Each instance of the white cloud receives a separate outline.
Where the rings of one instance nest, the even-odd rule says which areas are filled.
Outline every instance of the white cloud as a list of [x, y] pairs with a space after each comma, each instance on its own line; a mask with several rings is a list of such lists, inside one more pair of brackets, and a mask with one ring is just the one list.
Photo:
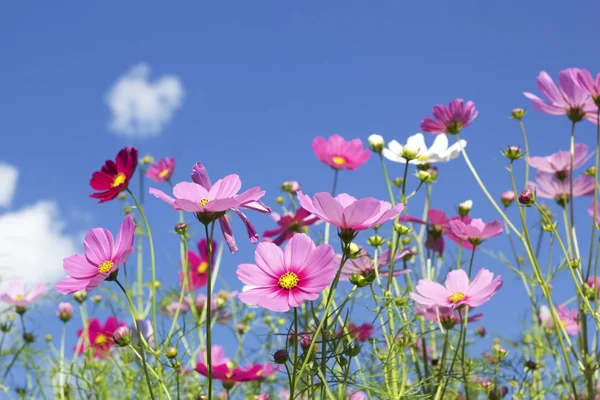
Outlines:
[[18, 176], [18, 169], [8, 164], [0, 162], [0, 207], [8, 208], [11, 204], [15, 193]]
[[127, 136], [136, 136], [140, 137], [157, 135], [162, 129], [164, 125], [170, 121], [174, 113], [181, 105], [184, 92], [183, 87], [178, 77], [171, 75], [165, 75], [153, 82], [149, 81], [151, 69], [148, 65], [142, 63], [133, 67], [115, 83], [106, 96], [106, 102], [112, 112], [112, 119], [109, 124], [109, 128], [117, 133]]

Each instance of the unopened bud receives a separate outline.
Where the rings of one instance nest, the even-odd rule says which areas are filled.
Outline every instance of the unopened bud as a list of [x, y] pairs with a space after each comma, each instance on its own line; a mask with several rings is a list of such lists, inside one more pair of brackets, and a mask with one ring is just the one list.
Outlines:
[[356, 357], [360, 352], [360, 345], [357, 343], [353, 341], [354, 342], [349, 343], [344, 347], [343, 354], [349, 357]]
[[71, 304], [67, 302], [62, 302], [64, 303], [59, 303], [57, 312], [57, 316], [64, 322], [68, 322], [72, 317], [73, 313], [73, 308]]
[[277, 320], [277, 324], [280, 326], [281, 326], [285, 325], [286, 321], [284, 318], [280, 318]]
[[400, 177], [395, 177], [392, 182], [394, 186], [398, 187], [399, 189], [404, 183], [404, 179]]
[[122, 201], [126, 199], [126, 194], [125, 192], [121, 192], [117, 197], [117, 199]]
[[467, 200], [459, 204], [458, 209], [458, 214], [463, 217], [468, 215], [472, 208], [473, 204], [472, 200]]
[[280, 196], [276, 197], [275, 201], [277, 205], [283, 205], [285, 201], [284, 197]]
[[591, 166], [585, 171], [584, 175], [588, 176], [592, 176], [592, 177], [596, 175], [596, 168], [595, 166]]
[[419, 148], [408, 145], [406, 145], [402, 147], [401, 157], [408, 161], [409, 161], [413, 160], [417, 158], [420, 152]]
[[23, 340], [27, 343], [33, 343], [35, 340], [35, 338], [33, 334], [29, 333], [24, 333], [23, 336]]
[[375, 277], [373, 272], [373, 276], [371, 280], [371, 274], [370, 274], [366, 276], [359, 273], [355, 273], [351, 275], [349, 279], [350, 283], [354, 284], [355, 285], [359, 288], [365, 287], [373, 282]]
[[508, 351], [502, 347], [499, 343], [497, 343], [492, 346], [492, 350], [494, 355], [499, 358], [504, 358], [508, 353]]
[[176, 347], [171, 346], [166, 349], [166, 353], [165, 354], [168, 359], [173, 359], [177, 357], [178, 353], [178, 351]]
[[112, 338], [114, 342], [117, 346], [122, 347], [127, 346], [131, 341], [131, 333], [128, 327], [126, 326], [119, 326], [114, 332]]
[[187, 233], [188, 229], [188, 224], [181, 222], [181, 223], [176, 224], [174, 229], [176, 233], [180, 235], [184, 235]]
[[486, 336], [486, 329], [484, 327], [480, 326], [475, 329], [476, 334], [482, 338]]
[[87, 291], [83, 290], [81, 290], [79, 291], [74, 293], [73, 296], [76, 301], [80, 304], [82, 304], [87, 298]]
[[515, 161], [522, 158], [524, 155], [522, 152], [521, 148], [518, 146], [509, 146], [507, 149], [502, 151], [502, 154], [510, 160]]
[[398, 307], [404, 307], [408, 305], [409, 303], [409, 298], [404, 296], [397, 296], [394, 300], [394, 304]]
[[131, 207], [133, 206], [127, 206], [123, 208], [123, 213], [124, 215], [128, 215], [131, 214], [133, 208]]
[[525, 362], [525, 368], [529, 370], [536, 370], [537, 368], [537, 364], [536, 362], [532, 360], [529, 360]]
[[11, 328], [11, 324], [5, 323], [1, 323], [0, 326], [0, 331], [4, 333], [5, 333], [9, 332]]
[[149, 165], [153, 163], [154, 162], [154, 158], [153, 157], [149, 155], [145, 155], [145, 156], [141, 158], [140, 163], [143, 165]]
[[570, 259], [569, 262], [570, 267], [574, 269], [578, 268], [579, 267], [581, 263], [580, 264], [580, 259]]
[[500, 199], [505, 208], [510, 206], [514, 201], [516, 197], [514, 191], [507, 191], [503, 193], [502, 194], [500, 198]]
[[427, 171], [418, 171], [416, 175], [417, 178], [421, 181], [425, 183], [431, 183], [435, 180], [431, 173]]
[[378, 235], [372, 235], [374, 236], [370, 236], [367, 241], [369, 245], [373, 246], [374, 247], [378, 247], [384, 244], [385, 243], [385, 239], [382, 237]]
[[102, 296], [100, 295], [93, 295], [91, 299], [95, 304], [99, 304], [102, 300]]
[[526, 114], [526, 110], [525, 110], [522, 108], [514, 108], [512, 111], [512, 116], [511, 114], [512, 119], [519, 120], [521, 120]]
[[363, 255], [361, 253], [361, 249], [356, 243], [352, 242], [347, 246], [346, 250], [346, 254], [348, 258], [354, 259], [359, 258]]
[[300, 191], [300, 186], [298, 182], [296, 181], [286, 181], [282, 183], [281, 188], [282, 191], [288, 193], [294, 194]]
[[405, 225], [399, 223], [395, 223], [394, 226], [394, 230], [401, 236], [410, 234], [412, 231], [412, 229]]
[[494, 382], [493, 382], [489, 380], [485, 380], [480, 383], [480, 385], [483, 390], [487, 392], [490, 392], [495, 386]]
[[287, 350], [283, 349], [281, 349], [276, 351], [273, 355], [273, 360], [275, 364], [284, 364], [288, 361], [289, 357]]
[[413, 239], [409, 236], [405, 236], [403, 237], [402, 237], [401, 241], [404, 246], [407, 246], [411, 244], [412, 240]]
[[535, 203], [536, 196], [534, 192], [533, 193], [530, 189], [526, 189], [521, 192], [521, 193], [518, 198], [519, 203], [523, 205], [524, 206], [528, 207]]
[[52, 340], [52, 335], [50, 334], [46, 334], [44, 338], [45, 341], [47, 342], [51, 342]]
[[368, 142], [372, 150], [377, 153], [381, 153], [385, 145], [385, 143], [384, 139], [381, 135], [375, 134], [373, 134], [368, 137]]

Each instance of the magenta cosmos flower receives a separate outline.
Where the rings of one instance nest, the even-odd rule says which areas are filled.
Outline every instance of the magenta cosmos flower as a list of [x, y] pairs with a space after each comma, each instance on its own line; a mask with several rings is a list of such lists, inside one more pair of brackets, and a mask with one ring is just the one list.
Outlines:
[[537, 78], [537, 88], [550, 102], [546, 102], [530, 92], [524, 92], [524, 95], [531, 100], [535, 109], [546, 114], [553, 115], [567, 115], [570, 120], [574, 122], [578, 122], [585, 118], [591, 112], [595, 111], [595, 107], [587, 92], [578, 85], [578, 74], [580, 70], [576, 68], [569, 68], [559, 72], [559, 87], [557, 87], [552, 79], [545, 71], [541, 71]]
[[334, 261], [335, 254], [332, 247], [326, 243], [316, 247], [312, 240], [305, 234], [297, 234], [289, 241], [284, 250], [272, 243], [263, 242], [258, 245], [255, 254], [255, 264], [240, 264], [237, 270], [237, 276], [246, 285], [250, 285], [237, 297], [244, 303], [265, 308], [273, 311], [286, 312], [292, 307], [297, 307], [308, 300], [316, 300], [321, 292], [331, 283], [337, 271]]
[[342, 169], [351, 170], [355, 170], [363, 164], [367, 162], [370, 156], [370, 151], [364, 149], [361, 139], [354, 139], [347, 142], [344, 138], [339, 135], [333, 135], [326, 140], [322, 137], [317, 137], [313, 140], [312, 147], [319, 160], [329, 166], [338, 170]]
[[[225, 357], [225, 350], [220, 346], [214, 345], [211, 350], [212, 372], [212, 378], [226, 382], [243, 382], [264, 379], [274, 374], [279, 371], [270, 363], [262, 364], [249, 364], [245, 367], [236, 366], [229, 358]], [[208, 367], [205, 362], [205, 358], [204, 354], [199, 354], [199, 361], [196, 365], [195, 370], [203, 376], [208, 376]]]
[[[199, 289], [207, 284], [208, 268], [209, 263], [208, 248], [208, 242], [205, 238], [196, 243], [200, 253], [196, 253], [193, 251], [188, 251], [188, 281], [187, 290], [195, 290]], [[209, 264], [214, 266], [214, 256], [216, 253], [217, 247], [217, 243], [213, 241], [212, 250], [212, 260]], [[183, 271], [179, 273], [179, 283], [183, 286], [184, 278]]]
[[[341, 271], [339, 280], [349, 281], [352, 276], [357, 274], [365, 278], [374, 277], [376, 266], [380, 277], [388, 277], [388, 270], [386, 269], [391, 263], [390, 249], [387, 249], [380, 254], [377, 259], [377, 263], [373, 260], [366, 250], [360, 249], [360, 257], [347, 259]], [[408, 255], [412, 255], [411, 249], [404, 249], [396, 252], [395, 261], [401, 260]], [[410, 270], [397, 266], [393, 272], [393, 276], [399, 276], [410, 272]], [[336, 266], [339, 268], [342, 260], [342, 254], [336, 254], [335, 261]]]
[[482, 219], [475, 218], [467, 222], [460, 219], [457, 219], [447, 222], [452, 232], [458, 239], [467, 241], [474, 246], [481, 244], [485, 240], [500, 235], [503, 231], [502, 223], [498, 221], [493, 221], [489, 223], [484, 223]]
[[[529, 182], [529, 186], [530, 190], [535, 192], [537, 196], [542, 198], [553, 199], [562, 206], [566, 205], [569, 201], [570, 197], [570, 180], [566, 178], [562, 180], [558, 179], [555, 175], [538, 172], [536, 174], [536, 182]], [[590, 176], [582, 175], [573, 180], [573, 197], [591, 196], [594, 192], [594, 178]]]
[[419, 280], [415, 290], [419, 293], [410, 293], [411, 298], [418, 303], [426, 307], [448, 307], [454, 309], [464, 305], [471, 307], [477, 307], [487, 302], [501, 287], [503, 283], [500, 276], [494, 278], [492, 273], [486, 269], [481, 269], [470, 283], [466, 272], [459, 268], [448, 273], [445, 283], [445, 287], [436, 282], [429, 280]]
[[424, 118], [421, 122], [420, 126], [422, 131], [435, 134], [441, 134], [446, 133], [456, 135], [464, 128], [468, 126], [476, 118], [478, 114], [472, 101], [467, 101], [465, 104], [463, 99], [456, 99], [450, 102], [448, 106], [442, 105], [437, 105], [433, 107], [432, 113], [435, 120], [430, 118]]
[[351, 241], [358, 231], [369, 229], [375, 226], [380, 225], [392, 219], [402, 212], [404, 207], [401, 203], [392, 208], [390, 203], [372, 198], [366, 198], [358, 200], [352, 196], [344, 193], [340, 194], [334, 198], [328, 193], [324, 192], [316, 193], [312, 198], [298, 191], [298, 198], [302, 207], [314, 215], [336, 227], [340, 230], [340, 236], [346, 241]]
[[241, 188], [241, 181], [238, 175], [233, 174], [217, 181], [213, 185], [204, 166], [198, 162], [193, 166], [192, 180], [195, 182], [179, 182], [173, 189], [174, 198], [157, 189], [150, 188], [149, 193], [170, 204], [174, 210], [182, 210], [194, 213], [201, 223], [213, 222], [216, 217], [219, 221], [222, 232], [231, 252], [237, 251], [237, 247], [230, 224], [225, 213], [230, 210], [236, 213], [242, 220], [246, 227], [248, 235], [252, 243], [258, 242], [258, 234], [246, 216], [241, 212], [240, 208], [248, 209], [268, 214], [272, 211], [259, 200], [264, 196], [265, 192], [258, 187], [247, 190], [241, 194], [237, 194]]
[[150, 179], [156, 182], [164, 182], [169, 180], [174, 172], [176, 164], [175, 158], [164, 158], [160, 160], [153, 163], [146, 172], [146, 176]]
[[98, 199], [101, 204], [117, 197], [121, 192], [126, 190], [131, 179], [136, 169], [138, 161], [138, 150], [133, 147], [128, 147], [119, 151], [115, 161], [107, 160], [100, 171], [94, 172], [90, 181], [91, 188], [100, 192], [91, 194], [90, 197]]
[[[349, 323], [346, 328], [350, 337], [354, 340], [358, 342], [364, 343], [372, 336], [376, 333], [376, 329], [372, 324], [368, 323], [364, 323], [360, 325], [356, 325], [352, 323]], [[344, 329], [341, 327], [338, 333], [340, 335], [344, 335]]]
[[105, 280], [125, 262], [134, 250], [133, 245], [134, 235], [136, 226], [131, 215], [127, 215], [122, 223], [115, 241], [110, 231], [103, 228], [93, 228], [86, 235], [84, 241], [85, 254], [77, 254], [64, 259], [63, 264], [64, 269], [69, 277], [55, 284], [56, 290], [64, 294], [71, 294], [84, 289], [89, 291], [97, 286]]
[[[433, 307], [429, 308], [415, 307], [415, 312], [431, 322], [438, 322], [438, 314], [439, 316], [439, 321], [445, 329], [452, 329], [456, 325], [461, 323], [460, 315], [458, 310], [448, 307]], [[470, 311], [467, 320], [468, 323], [479, 321], [483, 315], [482, 313], [471, 315]]]
[[0, 294], [0, 300], [1, 300], [10, 305], [18, 307], [28, 307], [47, 292], [45, 284], [41, 283], [37, 285], [30, 291], [27, 294], [21, 281], [12, 281], [9, 283], [8, 292]]
[[[577, 335], [580, 328], [580, 319], [577, 310], [569, 309], [564, 305], [557, 308], [557, 315], [561, 324], [569, 335]], [[550, 311], [548, 307], [543, 304], [540, 308], [539, 315], [542, 326], [546, 328], [551, 329], [555, 327], [555, 324]]]
[[93, 352], [95, 357], [103, 359], [106, 358], [114, 344], [112, 337], [117, 328], [127, 325], [122, 322], [118, 322], [114, 316], [110, 316], [102, 326], [99, 321], [99, 320], [95, 318], [91, 319], [87, 329], [87, 339], [85, 336], [86, 331], [82, 329], [77, 331], [77, 335], [80, 339], [78, 346], [76, 346], [75, 350], [77, 354], [83, 354], [88, 348], [88, 341], [89, 343], [89, 347]]
[[[565, 179], [570, 170], [570, 151], [560, 151], [548, 156], [539, 156], [529, 157], [528, 162], [530, 166], [542, 172], [554, 174], [559, 179]], [[573, 169], [581, 168], [593, 155], [593, 153], [588, 153], [588, 146], [584, 144], [575, 144], [574, 149], [574, 154]]]
[[306, 209], [299, 207], [294, 214], [290, 213], [280, 216], [276, 213], [271, 214], [275, 221], [279, 227], [274, 229], [268, 230], [263, 233], [263, 238], [271, 238], [276, 237], [273, 239], [264, 239], [267, 240], [271, 240], [275, 245], [280, 245], [291, 238], [291, 237], [297, 233], [306, 232], [305, 227], [312, 225], [317, 222], [319, 218], [311, 214]]

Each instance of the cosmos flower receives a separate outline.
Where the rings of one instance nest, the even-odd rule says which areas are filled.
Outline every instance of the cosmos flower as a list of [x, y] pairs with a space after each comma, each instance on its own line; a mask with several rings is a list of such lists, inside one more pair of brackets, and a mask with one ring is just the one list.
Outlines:
[[[569, 309], [563, 305], [557, 308], [556, 311], [561, 324], [569, 335], [577, 335], [580, 328], [580, 320], [577, 309]], [[550, 309], [543, 304], [540, 308], [539, 315], [540, 320], [543, 327], [550, 329], [554, 328], [555, 326]]]
[[[349, 323], [346, 328], [350, 337], [354, 340], [361, 343], [365, 342], [372, 336], [376, 333], [376, 330], [372, 324], [368, 323], [364, 323], [358, 326], [352, 323]], [[341, 327], [338, 333], [341, 335], [344, 334], [344, 329]]]
[[[384, 278], [388, 276], [388, 270], [384, 267], [388, 267], [391, 263], [390, 255], [391, 251], [387, 249], [380, 254], [377, 259], [377, 265], [365, 249], [361, 249], [360, 253], [360, 257], [347, 259], [340, 274], [340, 280], [349, 281], [352, 276], [356, 274], [367, 277], [375, 274], [375, 265], [377, 267], [379, 275]], [[409, 249], [404, 249], [396, 252], [395, 261], [401, 260], [407, 255], [413, 252]], [[399, 276], [410, 272], [411, 271], [397, 266], [393, 272], [393, 276]], [[337, 268], [341, 264], [342, 258], [342, 254], [336, 254], [335, 261]]]
[[[560, 151], [548, 156], [537, 156], [529, 157], [528, 162], [530, 166], [542, 172], [553, 174], [560, 180], [565, 179], [568, 175], [570, 171], [570, 151]], [[582, 167], [593, 155], [593, 153], [588, 153], [588, 146], [584, 144], [574, 144], [574, 151], [573, 170]]]
[[10, 282], [7, 292], [0, 294], [0, 300], [10, 305], [18, 307], [28, 307], [45, 294], [47, 291], [45, 284], [41, 283], [37, 285], [27, 293], [26, 293], [23, 285], [21, 281], [16, 280]]
[[71, 303], [65, 302], [60, 302], [58, 306], [58, 310], [56, 311], [56, 315], [64, 322], [66, 322], [70, 320], [73, 314], [73, 307]]
[[364, 148], [361, 139], [354, 139], [347, 142], [344, 138], [339, 135], [333, 135], [326, 140], [322, 137], [317, 137], [313, 140], [312, 147], [314, 152], [321, 162], [335, 169], [339, 170], [343, 169], [350, 170], [355, 170], [363, 164], [367, 162], [370, 156], [370, 151]]
[[406, 147], [394, 140], [388, 143], [388, 147], [383, 149], [382, 154], [389, 160], [395, 162], [406, 163], [407, 159], [402, 156], [405, 152], [406, 148], [416, 153], [416, 158], [410, 157], [409, 164], [427, 164], [441, 162], [446, 162], [457, 158], [461, 153], [461, 144], [463, 148], [467, 146], [467, 142], [463, 139], [449, 147], [448, 144], [448, 137], [444, 134], [437, 135], [431, 147], [426, 146], [423, 133], [418, 133], [411, 136], [407, 139]]
[[100, 171], [94, 172], [90, 181], [91, 187], [98, 192], [90, 194], [90, 197], [100, 199], [99, 202], [102, 203], [109, 201], [117, 197], [120, 193], [128, 188], [128, 184], [136, 169], [138, 161], [138, 150], [134, 147], [128, 147], [119, 151], [115, 161], [107, 160]]
[[245, 285], [250, 285], [250, 289], [238, 294], [238, 298], [243, 302], [250, 305], [257, 305], [272, 311], [284, 312], [293, 307], [297, 307], [309, 300], [316, 300], [321, 292], [332, 282], [336, 273], [333, 248], [327, 244], [323, 244], [317, 247], [312, 240], [306, 234], [296, 234], [287, 244], [284, 250], [272, 243], [263, 242], [258, 245], [255, 254], [255, 264], [242, 264], [238, 266], [237, 276]]
[[182, 301], [181, 305], [179, 305], [178, 298], [167, 302], [160, 308], [161, 312], [163, 315], [171, 317], [175, 315], [179, 306], [179, 313], [184, 314], [191, 310], [190, 301], [187, 297], [184, 297]]
[[[245, 367], [236, 366], [229, 358], [225, 357], [225, 351], [221, 346], [213, 345], [211, 350], [212, 372], [212, 378], [218, 380], [226, 382], [243, 382], [264, 379], [278, 372], [271, 363], [261, 364], [250, 364]], [[208, 367], [205, 362], [205, 355], [200, 353], [198, 362], [196, 365], [195, 370], [203, 376], [208, 376]]]
[[[141, 335], [151, 348], [154, 348], [155, 346], [154, 330], [153, 329], [151, 320], [139, 320], [138, 318], [137, 323], [140, 328]], [[139, 336], [137, 332], [136, 325], [134, 324], [130, 327], [131, 335], [131, 340], [132, 344], [137, 344], [139, 341]]]
[[[600, 107], [600, 73], [596, 75], [596, 79], [593, 79], [592, 75], [589, 71], [585, 69], [580, 69], [577, 74], [577, 81], [578, 85], [588, 93], [591, 97], [597, 107]], [[598, 123], [598, 116], [596, 111], [595, 115], [591, 114], [587, 117], [590, 121], [596, 124]]]
[[[429, 308], [415, 307], [415, 312], [431, 322], [438, 322], [438, 314], [439, 316], [439, 321], [445, 329], [452, 329], [456, 325], [461, 323], [459, 312], [455, 309], [447, 307], [433, 307]], [[469, 314], [467, 319], [468, 323], [475, 322], [481, 319], [483, 315], [480, 313], [471, 315], [471, 310], [469, 310]]]
[[442, 105], [438, 105], [434, 106], [432, 113], [435, 119], [425, 118], [421, 121], [420, 127], [422, 131], [435, 134], [441, 134], [446, 133], [455, 135], [459, 133], [462, 129], [467, 127], [477, 117], [478, 113], [475, 109], [474, 103], [470, 100], [465, 104], [463, 99], [456, 99], [450, 102], [448, 106]]
[[102, 326], [97, 318], [90, 319], [87, 331], [87, 338], [84, 337], [84, 330], [80, 328], [77, 332], [80, 342], [75, 350], [77, 354], [83, 354], [88, 348], [92, 349], [94, 353], [94, 357], [105, 359], [111, 349], [115, 345], [111, 338], [118, 327], [125, 326], [125, 323], [117, 321], [116, 317], [112, 316], [108, 318]]
[[445, 284], [445, 287], [436, 282], [426, 279], [419, 280], [415, 290], [419, 293], [411, 292], [410, 297], [416, 302], [426, 307], [445, 307], [454, 309], [463, 305], [471, 307], [477, 307], [487, 302], [501, 287], [503, 283], [500, 276], [494, 278], [492, 273], [486, 269], [481, 269], [474, 279], [470, 283], [466, 272], [461, 269], [457, 269], [448, 273]]
[[174, 172], [176, 164], [175, 158], [164, 158], [160, 160], [153, 163], [146, 172], [146, 176], [150, 179], [156, 182], [164, 182], [169, 180]]
[[279, 227], [275, 229], [268, 230], [263, 233], [263, 238], [269, 238], [275, 245], [280, 245], [290, 239], [294, 235], [298, 233], [305, 232], [305, 227], [315, 224], [319, 219], [319, 218], [311, 214], [306, 210], [300, 206], [294, 214], [290, 213], [280, 216], [276, 213], [271, 214], [275, 221]]
[[63, 266], [68, 277], [55, 284], [56, 290], [64, 294], [71, 294], [84, 289], [89, 291], [97, 286], [105, 280], [124, 263], [133, 252], [133, 244], [135, 229], [135, 225], [132, 215], [126, 215], [115, 240], [109, 230], [102, 228], [93, 228], [86, 235], [84, 241], [85, 254], [77, 254], [64, 259]]
[[[564, 206], [569, 202], [570, 196], [570, 180], [566, 178], [562, 180], [558, 179], [555, 175], [541, 172], [537, 172], [535, 176], [537, 182], [529, 182], [529, 187], [538, 197], [556, 200], [559, 204]], [[591, 196], [594, 192], [594, 177], [582, 175], [573, 180], [573, 197]]]
[[[199, 254], [191, 250], [188, 251], [188, 284], [186, 290], [196, 290], [205, 286], [207, 282], [209, 260], [208, 253], [208, 243], [206, 239], [202, 239], [196, 244], [199, 250]], [[217, 243], [213, 241], [212, 250], [212, 260], [209, 265], [214, 266], [214, 256], [216, 253], [217, 247]], [[184, 278], [183, 270], [179, 274], [179, 283], [183, 286]]]
[[477, 218], [466, 222], [460, 219], [457, 219], [447, 222], [453, 234], [461, 240], [467, 241], [475, 246], [480, 244], [485, 240], [500, 235], [503, 231], [502, 223], [498, 221], [493, 221], [489, 223], [484, 223], [483, 220]]

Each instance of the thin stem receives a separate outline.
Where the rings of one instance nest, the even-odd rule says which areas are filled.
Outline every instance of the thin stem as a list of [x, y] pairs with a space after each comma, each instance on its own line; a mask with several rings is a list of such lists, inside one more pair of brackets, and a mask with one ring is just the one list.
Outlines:
[[392, 206], [394, 206], [394, 197], [389, 178], [385, 164], [384, 159], [381, 153], [379, 153], [379, 155], [386, 184], [388, 192]]
[[290, 387], [290, 399], [294, 399], [294, 394], [296, 382], [297, 380], [296, 373], [298, 358], [298, 344], [299, 339], [298, 332], [298, 319], [297, 308], [295, 307], [293, 308], [294, 312], [294, 354], [292, 371], [292, 375]]
[[3, 383], [8, 374], [15, 363], [19, 355], [26, 345], [26, 343], [24, 343], [15, 353], [12, 359], [5, 371], [2, 377], [2, 379], [0, 379], [0, 383]]
[[211, 224], [211, 229], [210, 233], [208, 224], [204, 224], [205, 228], [205, 234], [208, 245], [208, 256], [207, 279], [208, 284], [206, 306], [206, 326], [207, 368], [208, 390], [208, 398], [212, 399], [212, 338], [211, 330], [212, 326], [212, 310], [211, 303], [213, 282], [212, 281], [212, 267], [213, 269], [212, 260], [212, 243], [214, 228], [214, 220]]
[[332, 197], [333, 196], [335, 196], [337, 186], [339, 171], [338, 169], [334, 169], [334, 175], [333, 184], [331, 192]]
[[597, 129], [596, 140], [595, 159], [594, 182], [594, 192], [593, 203], [592, 228], [590, 246], [590, 251], [589, 253], [587, 270], [585, 275], [586, 281], [588, 277], [589, 278], [591, 270], [591, 265], [593, 256], [593, 252], [595, 244], [595, 240], [597, 215], [597, 206], [598, 198], [597, 200], [598, 178], [599, 159], [600, 149], [600, 108], [598, 108], [597, 115]]
[[468, 275], [468, 276], [470, 280], [472, 269], [473, 264], [474, 260], [475, 252], [477, 246], [473, 246], [472, 254], [471, 255], [469, 264]]
[[528, 188], [529, 176], [529, 149], [527, 136], [523, 121], [520, 118], [519, 123], [523, 135], [525, 150], [525, 161], [526, 159], [525, 168], [525, 179], [524, 188], [526, 189]]

